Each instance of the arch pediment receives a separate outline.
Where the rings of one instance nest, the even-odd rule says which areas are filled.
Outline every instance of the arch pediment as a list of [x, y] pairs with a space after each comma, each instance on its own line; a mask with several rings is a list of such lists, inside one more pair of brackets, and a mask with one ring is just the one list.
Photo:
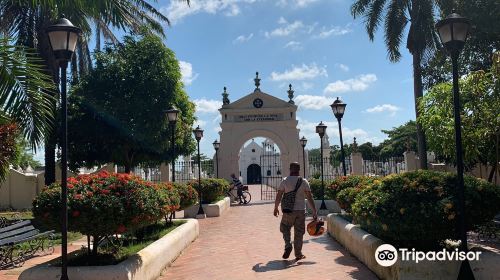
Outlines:
[[[266, 93], [261, 91], [255, 91], [239, 99], [232, 103], [223, 105], [220, 110], [228, 109], [233, 110], [258, 109], [297, 109], [297, 106], [288, 102]], [[262, 102], [262, 107], [256, 107], [253, 102], [259, 98]]]

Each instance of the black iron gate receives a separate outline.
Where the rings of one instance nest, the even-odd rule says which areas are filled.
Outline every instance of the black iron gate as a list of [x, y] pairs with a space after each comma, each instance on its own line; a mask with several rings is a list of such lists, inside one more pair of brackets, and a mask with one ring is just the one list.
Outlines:
[[277, 189], [282, 180], [283, 176], [283, 172], [281, 160], [280, 155], [276, 150], [272, 144], [268, 146], [264, 146], [264, 151], [260, 157], [260, 164], [262, 177], [261, 182], [261, 200], [274, 200], [276, 196]]

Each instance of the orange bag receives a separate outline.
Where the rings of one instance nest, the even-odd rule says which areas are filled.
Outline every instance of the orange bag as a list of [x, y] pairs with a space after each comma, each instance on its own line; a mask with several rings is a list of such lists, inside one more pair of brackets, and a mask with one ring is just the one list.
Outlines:
[[314, 220], [307, 224], [307, 231], [310, 236], [319, 236], [323, 234], [325, 230], [324, 225], [324, 221], [320, 220]]

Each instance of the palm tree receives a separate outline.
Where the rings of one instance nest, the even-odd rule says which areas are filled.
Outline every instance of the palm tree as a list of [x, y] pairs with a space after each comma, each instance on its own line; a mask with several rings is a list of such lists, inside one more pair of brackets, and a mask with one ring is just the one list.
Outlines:
[[[147, 25], [150, 31], [163, 36], [164, 32], [162, 24], [169, 24], [169, 20], [145, 0], [74, 0], [70, 1], [62, 0], [0, 0], [0, 32], [10, 35], [17, 40], [17, 44], [36, 48], [46, 67], [52, 74], [54, 82], [59, 80], [58, 66], [50, 48], [45, 29], [55, 21], [59, 15], [63, 13], [77, 26], [81, 28], [84, 34], [80, 40], [70, 65], [71, 65], [72, 79], [77, 80], [78, 76], [87, 73], [92, 66], [88, 44], [92, 31], [102, 34], [103, 38], [114, 43], [118, 41], [112, 30], [116, 29], [138, 31], [142, 26]], [[55, 134], [56, 128], [52, 127], [51, 132], [47, 134], [45, 144], [45, 184], [50, 184], [55, 181], [55, 156], [56, 138]], [[52, 104], [52, 111], [56, 111], [56, 103]]]
[[[419, 113], [418, 105], [419, 99], [423, 96], [422, 79], [422, 70], [421, 65], [423, 57], [432, 53], [438, 44], [439, 40], [435, 32], [434, 25], [435, 21], [434, 14], [438, 4], [436, 0], [357, 0], [351, 7], [351, 12], [354, 18], [358, 16], [364, 16], [367, 32], [371, 41], [374, 41], [374, 34], [381, 23], [382, 19], [384, 20], [384, 29], [385, 43], [388, 51], [389, 61], [394, 62], [399, 61], [401, 57], [400, 48], [403, 38], [406, 33], [406, 27], [409, 24], [406, 46], [413, 58], [414, 95], [416, 116], [418, 119]], [[420, 158], [420, 169], [427, 169], [427, 159], [425, 137], [424, 131], [419, 123], [417, 123], [418, 154]]]
[[9, 43], [8, 38], [0, 38], [0, 123], [15, 122], [34, 150], [39, 145], [43, 143], [43, 136], [53, 123], [54, 117], [51, 107], [54, 100], [51, 94], [46, 94], [55, 92], [55, 88], [51, 77], [40, 64], [41, 59], [36, 54], [35, 50], [20, 46], [15, 46]]

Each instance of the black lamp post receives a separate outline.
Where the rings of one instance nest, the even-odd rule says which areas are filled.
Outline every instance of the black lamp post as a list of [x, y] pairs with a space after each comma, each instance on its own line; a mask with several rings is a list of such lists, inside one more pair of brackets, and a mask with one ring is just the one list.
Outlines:
[[171, 107], [170, 109], [163, 111], [166, 113], [169, 123], [171, 130], [171, 144], [172, 146], [171, 153], [172, 161], [171, 159], [172, 169], [172, 182], [175, 182], [175, 133], [176, 123], [178, 118], [179, 110], [174, 107]]
[[198, 180], [199, 186], [198, 184], [199, 194], [199, 209], [196, 218], [200, 219], [201, 218], [205, 218], [206, 216], [202, 207], [202, 195], [201, 174], [201, 170], [200, 149], [200, 141], [203, 136], [204, 129], [203, 131], [198, 125], [193, 131], [195, 137], [197, 141], [198, 153], [198, 160], [197, 158], [198, 164]]
[[[463, 155], [461, 135], [461, 126], [459, 90], [458, 77], [458, 57], [465, 44], [470, 27], [470, 23], [468, 19], [461, 16], [453, 11], [450, 15], [436, 24], [436, 28], [439, 34], [440, 40], [450, 54], [452, 60], [453, 84], [454, 117], [456, 149], [457, 171], [458, 206], [458, 224], [459, 234], [461, 242], [460, 246], [460, 250], [464, 252], [468, 251], [467, 240], [467, 235], [465, 221], [465, 195], [463, 173], [464, 168], [463, 161]], [[458, 279], [475, 279], [467, 259], [462, 262], [459, 274]]]
[[62, 244], [61, 255], [62, 262], [61, 275], [62, 280], [68, 280], [67, 267], [67, 230], [68, 226], [67, 201], [67, 91], [66, 87], [67, 79], [67, 66], [73, 54], [79, 37], [81, 33], [81, 29], [77, 28], [67, 19], [62, 15], [56, 24], [49, 26], [46, 31], [48, 35], [51, 48], [55, 57], [58, 62], [61, 69], [61, 117], [62, 121], [61, 136], [61, 187], [62, 191], [61, 195], [62, 205], [62, 235], [61, 240]]
[[347, 176], [346, 167], [345, 156], [343, 144], [343, 138], [342, 133], [341, 120], [344, 114], [346, 105], [347, 104], [343, 103], [337, 96], [337, 99], [330, 105], [334, 114], [338, 121], [339, 130], [340, 142], [341, 154], [341, 158], [343, 166], [343, 172], [344, 176]]
[[303, 177], [306, 178], [306, 172], [305, 161], [306, 163], [305, 156], [305, 147], [307, 143], [307, 139], [303, 136], [299, 141], [300, 141], [303, 151]]
[[323, 138], [326, 132], [326, 130], [327, 126], [323, 124], [322, 120], [316, 127], [316, 133], [318, 133], [320, 137], [320, 145], [321, 165], [321, 175], [322, 195], [322, 200], [320, 208], [320, 210], [325, 210], [327, 209], [324, 198], [324, 172], [323, 145]]
[[216, 178], [219, 178], [218, 167], [219, 163], [218, 162], [218, 151], [220, 147], [220, 142], [219, 142], [216, 140], [212, 143], [214, 148], [216, 152]]

